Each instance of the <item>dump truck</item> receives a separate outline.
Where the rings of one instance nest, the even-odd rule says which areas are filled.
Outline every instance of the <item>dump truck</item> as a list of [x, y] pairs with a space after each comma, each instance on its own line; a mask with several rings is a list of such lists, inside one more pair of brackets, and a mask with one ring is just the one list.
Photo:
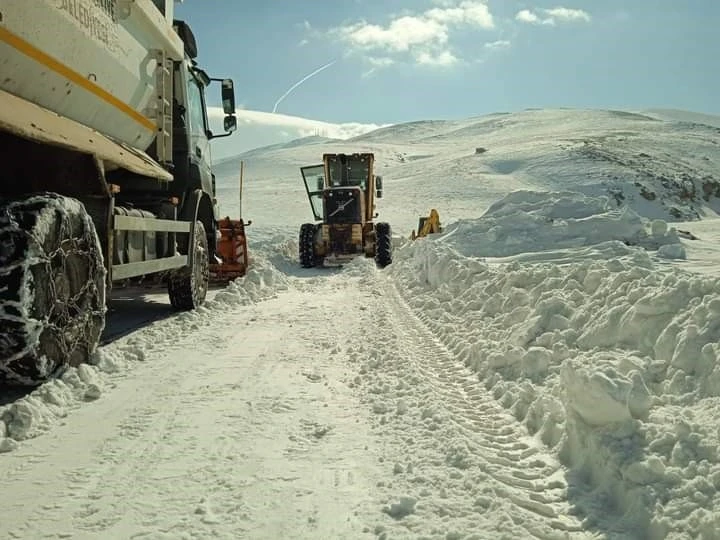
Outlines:
[[[0, 0], [0, 158], [3, 164], [0, 197], [0, 379], [7, 383], [34, 386], [60, 374], [65, 368], [90, 361], [105, 323], [106, 300], [113, 284], [146, 276], [163, 275], [172, 307], [190, 311], [203, 303], [208, 289], [209, 266], [219, 242], [215, 180], [211, 164], [210, 140], [232, 134], [237, 128], [233, 79], [210, 77], [197, 63], [198, 47], [189, 24], [174, 18], [173, 0]], [[211, 84], [223, 104], [216, 111], [207, 107], [206, 90]], [[210, 129], [209, 112], [223, 118], [224, 132], [215, 133]]]
[[391, 227], [388, 222], [374, 222], [377, 216], [375, 198], [382, 198], [382, 177], [374, 174], [374, 153], [324, 153], [322, 164], [301, 167], [301, 172], [315, 222], [301, 224], [298, 243], [300, 265], [306, 268], [321, 266], [338, 266], [362, 255], [374, 258], [378, 267], [383, 268], [392, 263], [392, 248]]

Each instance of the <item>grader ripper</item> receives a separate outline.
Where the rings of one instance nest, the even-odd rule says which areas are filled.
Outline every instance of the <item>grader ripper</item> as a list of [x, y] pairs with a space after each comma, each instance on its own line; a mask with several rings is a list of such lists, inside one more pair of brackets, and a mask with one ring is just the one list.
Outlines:
[[301, 226], [299, 234], [299, 257], [301, 267], [332, 266], [344, 263], [363, 255], [374, 258], [378, 267], [382, 268], [392, 263], [391, 226], [386, 222], [373, 222], [377, 216], [375, 198], [382, 198], [382, 177], [374, 175], [374, 153], [325, 153], [321, 164], [301, 168], [304, 183], [316, 223], [306, 223]]

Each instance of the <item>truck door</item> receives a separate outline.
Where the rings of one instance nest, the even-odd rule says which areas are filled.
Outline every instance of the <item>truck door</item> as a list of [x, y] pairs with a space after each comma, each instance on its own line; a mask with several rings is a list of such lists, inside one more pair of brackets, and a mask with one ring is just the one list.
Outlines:
[[209, 128], [204, 97], [204, 86], [190, 70], [187, 77], [187, 108], [189, 120], [189, 140], [190, 144], [189, 153], [191, 165], [195, 165], [200, 175], [200, 188], [207, 193], [213, 194], [211, 163], [211, 146], [207, 135]]

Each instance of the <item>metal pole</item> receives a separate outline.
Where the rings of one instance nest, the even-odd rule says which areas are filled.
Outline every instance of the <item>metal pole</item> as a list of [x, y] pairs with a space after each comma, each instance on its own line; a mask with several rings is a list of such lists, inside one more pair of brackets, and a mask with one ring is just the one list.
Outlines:
[[240, 175], [239, 198], [239, 219], [242, 219], [242, 194], [243, 186], [244, 166], [244, 162], [245, 161], [241, 160], [240, 165]]

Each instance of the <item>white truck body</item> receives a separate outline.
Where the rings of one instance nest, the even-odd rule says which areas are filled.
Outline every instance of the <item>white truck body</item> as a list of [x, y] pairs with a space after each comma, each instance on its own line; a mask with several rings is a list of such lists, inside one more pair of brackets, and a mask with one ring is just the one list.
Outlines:
[[[162, 120], [158, 113], [157, 60], [159, 54], [176, 61], [183, 59], [183, 43], [173, 29], [173, 0], [157, 2], [150, 0], [0, 0], [0, 63], [2, 70], [0, 89], [8, 92], [96, 130], [105, 135], [144, 151], [155, 139]], [[164, 8], [165, 16], [158, 8]]]

